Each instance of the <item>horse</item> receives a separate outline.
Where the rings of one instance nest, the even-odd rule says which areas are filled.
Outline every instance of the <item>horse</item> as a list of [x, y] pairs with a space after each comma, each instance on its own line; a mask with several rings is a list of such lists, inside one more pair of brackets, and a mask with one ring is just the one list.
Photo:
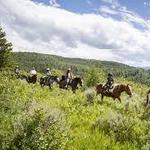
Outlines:
[[76, 77], [72, 80], [71, 81], [69, 84], [71, 87], [74, 94], [77, 88], [78, 90], [78, 83], [82, 88], [82, 79], [80, 77]]
[[146, 106], [150, 105], [150, 89], [147, 93], [146, 102]]
[[51, 87], [54, 82], [58, 83], [59, 81], [57, 76], [51, 76], [49, 77], [41, 77], [40, 79], [40, 83], [41, 87], [48, 86], [49, 86], [50, 90], [52, 87]]
[[122, 92], [126, 92], [126, 94], [127, 94], [131, 97], [132, 96], [132, 92], [130, 87], [127, 83], [127, 85], [122, 84], [118, 84], [114, 85], [112, 89], [108, 92], [106, 92], [105, 88], [104, 90], [104, 85], [102, 84], [100, 84], [96, 86], [96, 92], [97, 96], [99, 94], [101, 94], [101, 100], [103, 100], [104, 96], [108, 97], [112, 97], [114, 101], [116, 99], [118, 99], [121, 103], [121, 98], [120, 97]]
[[[78, 86], [79, 84], [82, 88], [82, 79], [79, 77], [74, 77], [76, 78], [72, 79], [68, 85], [69, 86], [70, 86], [73, 92], [74, 94], [75, 92], [78, 88]], [[67, 84], [66, 80], [62, 80], [61, 82], [60, 80], [59, 87], [63, 89], [67, 89], [69, 88], [65, 86], [67, 86]]]
[[21, 80], [25, 80], [24, 79], [30, 84], [31, 83], [35, 84], [37, 80], [37, 75], [29, 76], [31, 75], [25, 76], [27, 75], [21, 75], [20, 78]]

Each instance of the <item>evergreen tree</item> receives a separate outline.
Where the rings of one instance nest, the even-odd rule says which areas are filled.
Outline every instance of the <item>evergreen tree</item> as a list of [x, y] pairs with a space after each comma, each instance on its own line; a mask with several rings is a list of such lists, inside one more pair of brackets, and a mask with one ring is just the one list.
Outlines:
[[7, 41], [5, 31], [4, 33], [1, 27], [0, 28], [0, 69], [10, 66], [11, 62], [10, 63], [11, 58], [12, 44], [11, 43]]

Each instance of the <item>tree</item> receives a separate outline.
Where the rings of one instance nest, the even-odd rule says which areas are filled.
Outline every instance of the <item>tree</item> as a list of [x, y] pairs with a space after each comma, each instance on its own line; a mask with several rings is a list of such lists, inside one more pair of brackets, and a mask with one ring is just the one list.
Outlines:
[[10, 66], [11, 62], [10, 63], [11, 57], [12, 51], [11, 53], [12, 49], [12, 44], [11, 43], [7, 41], [5, 31], [4, 33], [1, 27], [0, 28], [0, 69]]
[[101, 81], [103, 80], [104, 74], [102, 70], [92, 67], [93, 68], [89, 69], [85, 76], [86, 80], [86, 83], [87, 87], [95, 86], [97, 84]]

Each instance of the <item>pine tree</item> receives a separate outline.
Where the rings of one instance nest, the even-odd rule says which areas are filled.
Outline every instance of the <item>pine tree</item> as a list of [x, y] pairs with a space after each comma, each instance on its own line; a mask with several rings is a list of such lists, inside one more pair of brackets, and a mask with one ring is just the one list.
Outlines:
[[1, 27], [0, 28], [0, 70], [3, 68], [7, 67], [11, 65], [11, 61], [10, 63], [11, 59], [12, 49], [12, 44], [11, 43], [7, 41], [5, 31], [4, 33]]

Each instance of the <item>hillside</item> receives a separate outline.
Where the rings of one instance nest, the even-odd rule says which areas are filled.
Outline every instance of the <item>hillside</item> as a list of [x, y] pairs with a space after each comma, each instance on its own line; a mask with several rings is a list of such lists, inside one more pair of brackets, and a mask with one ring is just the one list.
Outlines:
[[[31, 85], [27, 84], [25, 80], [18, 80], [11, 76], [8, 72], [5, 72], [0, 74], [0, 111], [1, 115], [0, 120], [0, 146], [2, 150], [11, 149], [13, 150], [18, 149], [39, 149], [48, 150], [53, 149], [57, 150], [64, 149], [72, 150], [73, 149], [83, 150], [84, 149], [95, 150], [99, 149], [104, 150], [108, 149], [115, 150], [142, 150], [148, 150], [150, 145], [150, 126], [149, 121], [150, 113], [149, 109], [144, 107], [145, 98], [145, 94], [148, 88], [139, 84], [135, 84], [128, 82], [133, 85], [134, 94], [132, 98], [129, 99], [127, 95], [123, 94], [122, 96], [122, 103], [116, 102], [109, 98], [105, 98], [103, 103], [101, 102], [100, 97], [95, 95], [94, 89], [79, 89], [75, 95], [70, 91], [60, 90], [56, 84], [51, 91], [47, 88], [41, 88], [39, 84]], [[125, 80], [121, 82], [127, 83]]]
[[43, 72], [46, 67], [50, 67], [52, 69], [56, 69], [60, 70], [65, 71], [67, 67], [72, 67], [74, 73], [76, 74], [80, 74], [85, 75], [89, 69], [94, 68], [105, 73], [111, 72], [113, 73], [115, 77], [123, 78], [128, 80], [133, 81], [137, 83], [141, 83], [143, 84], [150, 85], [150, 71], [146, 71], [143, 69], [133, 67], [119, 63], [114, 62], [102, 61], [95, 60], [81, 59], [73, 58], [75, 59], [70, 58], [66, 58], [58, 56], [44, 54], [32, 53], [21, 52], [17, 53], [14, 53], [14, 59], [21, 68], [22, 69], [27, 71], [33, 66], [35, 66], [36, 67], [38, 71]]
[[[0, 120], [0, 146], [2, 150], [10, 149], [14, 150], [18, 149], [29, 150], [35, 149], [36, 150], [72, 150], [74, 149], [81, 150], [85, 149], [94, 150], [98, 149], [103, 150], [109, 149], [114, 150], [148, 150], [150, 146], [150, 126], [149, 122], [150, 118], [150, 111], [149, 107], [145, 107], [146, 92], [149, 90], [148, 86], [138, 83], [144, 80], [135, 82], [133, 72], [137, 74], [140, 72], [141, 77], [149, 75], [149, 72], [122, 64], [112, 62], [78, 59], [72, 59], [49, 55], [30, 53], [14, 53], [14, 59], [21, 68], [23, 73], [27, 72], [32, 66], [35, 66], [39, 72], [38, 77], [40, 77], [44, 68], [49, 67], [56, 73], [60, 74], [67, 69], [66, 68], [71, 66], [75, 74], [79, 74], [83, 75], [84, 79], [83, 87], [80, 87], [74, 95], [71, 90], [65, 90], [59, 89], [58, 85], [54, 84], [51, 90], [47, 87], [41, 88], [40, 83], [32, 84], [28, 84], [26, 80], [16, 79], [16, 78], [11, 71], [6, 71], [0, 72], [0, 111], [1, 115]], [[124, 92], [121, 96], [122, 102], [111, 100], [113, 99], [104, 97], [104, 101], [101, 101], [100, 96], [96, 96], [95, 88], [92, 88], [99, 82], [103, 82], [106, 77], [105, 76], [108, 70], [114, 71], [115, 77], [117, 83], [128, 84], [132, 86], [133, 95], [130, 99]], [[129, 75], [124, 79], [123, 76], [125, 72]]]

